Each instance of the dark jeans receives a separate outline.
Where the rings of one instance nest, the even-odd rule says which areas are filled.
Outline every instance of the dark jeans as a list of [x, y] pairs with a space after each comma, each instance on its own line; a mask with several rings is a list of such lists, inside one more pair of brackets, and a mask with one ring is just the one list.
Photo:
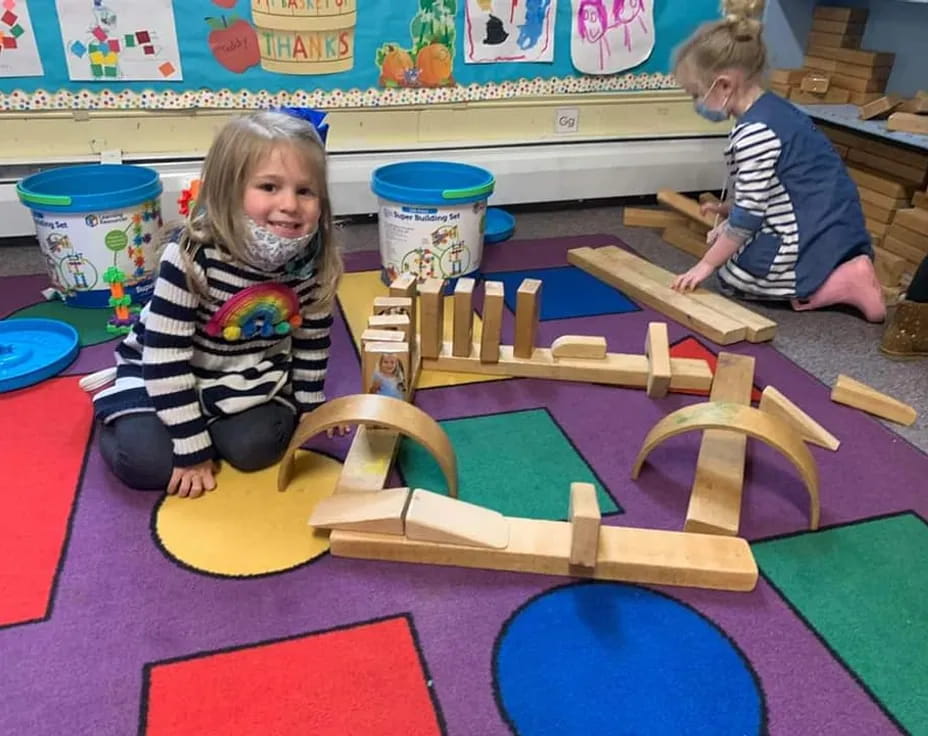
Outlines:
[[906, 298], [910, 301], [923, 303], [928, 302], [928, 257], [925, 257], [919, 266], [907, 291]]
[[[127, 415], [100, 427], [100, 449], [104, 459], [114, 474], [128, 486], [138, 490], [166, 490], [173, 470], [173, 443], [168, 431], [155, 413], [140, 413]], [[208, 429], [219, 457], [237, 469], [248, 472], [270, 467], [281, 459], [290, 441], [296, 425], [296, 418], [293, 412], [282, 404], [271, 402], [247, 410], [239, 414], [215, 420]]]

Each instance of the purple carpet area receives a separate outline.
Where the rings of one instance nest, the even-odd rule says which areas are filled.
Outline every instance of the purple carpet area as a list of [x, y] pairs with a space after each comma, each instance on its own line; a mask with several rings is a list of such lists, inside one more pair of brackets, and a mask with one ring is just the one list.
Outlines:
[[[512, 733], [495, 700], [491, 668], [494, 645], [506, 620], [531, 597], [570, 581], [566, 578], [341, 559], [326, 556], [292, 571], [255, 579], [228, 579], [199, 574], [174, 563], [152, 540], [150, 528], [158, 494], [130, 492], [109, 474], [92, 439], [48, 620], [0, 630], [0, 734], [121, 736], [138, 731], [145, 663], [303, 634], [409, 612], [447, 735], [484, 736]], [[655, 402], [644, 391], [542, 380], [512, 380], [419, 390], [414, 403], [439, 420], [545, 407], [625, 512], [603, 519], [606, 524], [681, 530], [701, 437], [692, 433], [670, 440], [653, 451], [638, 481], [630, 479], [631, 466], [647, 430], [665, 414], [703, 398], [677, 395]], [[766, 709], [766, 731], [774, 735], [895, 733], [897, 729], [869, 693], [762, 577], [755, 591], [744, 594], [661, 587], [662, 592], [692, 607], [716, 623], [747, 658], [761, 685]], [[838, 436], [843, 445], [836, 454], [811, 446], [821, 480], [821, 525], [831, 526], [908, 509], [928, 518], [928, 494], [924, 494], [928, 457], [870, 417], [829, 401], [829, 388], [769, 346], [743, 343], [721, 349], [756, 356], [756, 385], [772, 383]], [[751, 541], [803, 530], [808, 527], [808, 495], [788, 461], [757, 441], [749, 446], [741, 531]], [[543, 346], [564, 333], [605, 335], [611, 352], [642, 353], [648, 321], [667, 321], [672, 342], [693, 334], [652, 309], [632, 313], [542, 322], [537, 342]], [[502, 243], [486, 249], [483, 270], [500, 271], [565, 266], [567, 248], [616, 244], [613, 237], [605, 235]], [[330, 398], [359, 391], [358, 354], [340, 313], [335, 324], [327, 393]], [[45, 277], [4, 278], [0, 292], [0, 315], [40, 300]], [[114, 342], [85, 349], [68, 373], [86, 373], [112, 364]], [[378, 253], [347, 254], [348, 271], [380, 269]], [[345, 441], [317, 439], [314, 446], [342, 457], [348, 445]], [[648, 733], [648, 723], [625, 723], [620, 732]], [[512, 335], [513, 315], [504, 314], [503, 336]]]

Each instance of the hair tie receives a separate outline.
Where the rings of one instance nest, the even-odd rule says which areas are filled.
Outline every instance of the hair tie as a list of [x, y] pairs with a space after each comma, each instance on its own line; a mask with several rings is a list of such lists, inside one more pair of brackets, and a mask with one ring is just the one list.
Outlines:
[[313, 128], [319, 137], [324, 147], [325, 147], [329, 125], [324, 121], [327, 115], [326, 112], [306, 107], [277, 107], [276, 111], [296, 117], [309, 123]]

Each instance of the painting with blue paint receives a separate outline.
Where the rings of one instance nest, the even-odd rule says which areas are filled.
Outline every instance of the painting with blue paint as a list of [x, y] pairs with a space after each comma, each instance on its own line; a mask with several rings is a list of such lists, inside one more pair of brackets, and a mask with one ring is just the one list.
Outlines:
[[554, 57], [555, 4], [550, 0], [467, 0], [465, 24], [467, 32], [465, 43], [465, 62], [470, 63], [513, 62], [551, 62]]

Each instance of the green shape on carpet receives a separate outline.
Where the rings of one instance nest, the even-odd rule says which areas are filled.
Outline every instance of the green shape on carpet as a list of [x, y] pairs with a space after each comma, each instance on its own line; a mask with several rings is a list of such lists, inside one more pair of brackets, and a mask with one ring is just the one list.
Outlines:
[[9, 315], [8, 318], [41, 318], [58, 320], [68, 323], [76, 329], [79, 335], [81, 347], [86, 347], [106, 342], [120, 336], [109, 333], [106, 328], [108, 320], [114, 315], [111, 309], [86, 309], [68, 306], [63, 302], [56, 300], [37, 303], [23, 308]]
[[761, 571], [835, 653], [895, 718], [911, 733], [928, 733], [928, 614], [925, 582], [928, 578], [928, 524], [911, 513], [753, 544], [753, 551]]
[[[610, 514], [622, 511], [605, 489], [546, 409], [532, 410], [440, 421], [458, 457], [459, 499], [499, 511], [504, 515], [537, 519], [562, 520], [567, 518], [571, 482], [589, 482], [596, 486], [601, 513]], [[437, 463], [421, 446], [411, 440], [404, 440], [399, 448], [398, 465], [409, 487], [447, 493], [447, 485]]]

